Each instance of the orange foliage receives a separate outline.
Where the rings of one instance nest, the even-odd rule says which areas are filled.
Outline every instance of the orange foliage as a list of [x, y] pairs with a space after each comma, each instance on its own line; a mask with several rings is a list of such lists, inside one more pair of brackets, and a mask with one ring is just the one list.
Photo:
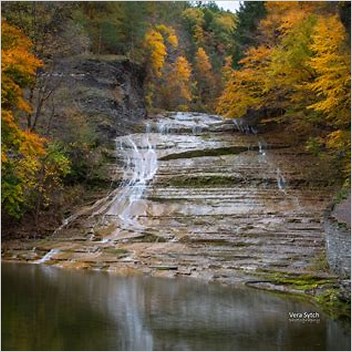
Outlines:
[[319, 98], [317, 102], [309, 106], [309, 108], [326, 113], [332, 124], [339, 127], [344, 126], [348, 126], [350, 122], [350, 95], [351, 89], [350, 50], [346, 45], [347, 35], [341, 22], [337, 16], [327, 16], [319, 19], [314, 32], [311, 48], [315, 55], [310, 61], [310, 66], [316, 71], [317, 76], [313, 82], [307, 85], [309, 89], [315, 93]]
[[212, 70], [212, 66], [210, 62], [209, 57], [206, 53], [204, 49], [201, 47], [197, 49], [196, 56], [196, 70], [198, 71], [201, 76], [205, 77], [210, 74]]
[[149, 62], [151, 71], [156, 75], [154, 76], [161, 77], [161, 70], [164, 66], [165, 60], [167, 53], [166, 48], [163, 37], [160, 32], [153, 29], [150, 29], [145, 36], [145, 47], [147, 48], [149, 55]]
[[191, 77], [192, 71], [191, 66], [187, 59], [183, 56], [179, 56], [176, 60], [171, 66], [169, 72], [165, 74], [165, 84], [159, 89], [162, 97], [163, 97], [163, 104], [169, 109], [187, 110], [188, 104], [192, 99], [191, 84]]
[[20, 205], [25, 202], [25, 193], [34, 188], [36, 183], [36, 174], [40, 168], [40, 158], [47, 154], [44, 146], [45, 140], [34, 133], [22, 130], [16, 120], [16, 114], [23, 112], [27, 113], [31, 111], [31, 105], [24, 99], [23, 89], [33, 80], [37, 68], [41, 66], [42, 62], [33, 55], [30, 50], [32, 45], [29, 39], [18, 29], [3, 20], [2, 25], [2, 60], [1, 64], [2, 74], [1, 80], [2, 86], [2, 151], [1, 155], [2, 165], [2, 201], [8, 213], [16, 217], [20, 215]]
[[264, 105], [270, 98], [268, 86], [269, 86], [267, 71], [270, 60], [271, 49], [264, 46], [261, 46], [257, 48], [250, 48], [247, 52], [246, 57], [239, 62], [243, 65], [242, 69], [229, 73], [229, 78], [222, 94], [218, 100], [217, 109], [217, 113], [224, 115], [225, 117], [234, 118], [241, 117], [246, 113], [248, 109], [257, 109]]

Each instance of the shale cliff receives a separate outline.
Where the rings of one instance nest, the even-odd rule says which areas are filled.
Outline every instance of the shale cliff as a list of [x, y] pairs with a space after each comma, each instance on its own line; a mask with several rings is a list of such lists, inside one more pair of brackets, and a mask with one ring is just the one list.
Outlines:
[[83, 114], [88, 117], [98, 132], [105, 138], [110, 139], [118, 135], [129, 133], [134, 131], [137, 122], [145, 116], [146, 112], [144, 103], [143, 84], [145, 74], [143, 68], [125, 58], [115, 57], [78, 58], [62, 60], [55, 67], [55, 71], [49, 75], [56, 76], [56, 83], [52, 84], [59, 84], [61, 92], [67, 99], [61, 100], [57, 110], [67, 108], [69, 104]]

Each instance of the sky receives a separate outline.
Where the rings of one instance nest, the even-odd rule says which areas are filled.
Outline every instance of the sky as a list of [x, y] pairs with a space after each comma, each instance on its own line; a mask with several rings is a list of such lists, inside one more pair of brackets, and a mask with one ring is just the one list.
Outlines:
[[221, 7], [225, 10], [230, 10], [232, 12], [236, 12], [236, 10], [238, 10], [240, 6], [240, 1], [215, 1], [216, 4], [221, 8]]

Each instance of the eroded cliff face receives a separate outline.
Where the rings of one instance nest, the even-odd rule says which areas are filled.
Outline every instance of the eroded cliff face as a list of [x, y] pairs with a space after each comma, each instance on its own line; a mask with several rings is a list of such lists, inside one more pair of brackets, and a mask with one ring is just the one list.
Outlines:
[[331, 270], [338, 275], [342, 279], [350, 279], [351, 271], [351, 192], [347, 197], [339, 203], [327, 210], [324, 219], [324, 228], [326, 235], [326, 249], [328, 262]]
[[87, 58], [81, 58], [77, 57], [63, 60], [56, 65], [53, 72], [45, 74], [52, 76], [51, 83], [59, 85], [56, 92], [57, 98], [57, 111], [70, 108], [74, 109], [87, 116], [96, 129], [104, 138], [111, 139], [117, 136], [135, 131], [136, 123], [146, 116], [143, 91], [144, 71], [142, 67], [132, 62], [125, 58], [111, 57]]
[[[140, 121], [144, 119], [146, 114], [143, 89], [144, 79], [144, 71], [142, 67], [128, 60], [124, 57], [113, 56], [105, 57], [76, 56], [62, 59], [55, 63], [44, 67], [38, 74], [34, 89], [26, 91], [26, 97], [33, 107], [31, 122], [37, 133], [51, 141], [57, 142], [64, 147], [71, 164], [71, 173], [65, 181], [65, 188], [62, 192], [58, 191], [51, 201], [51, 207], [46, 207], [40, 214], [40, 224], [35, 224], [31, 212], [26, 213], [21, 221], [15, 221], [11, 218], [2, 219], [3, 230], [1, 238], [9, 238], [18, 237], [27, 238], [50, 235], [61, 222], [65, 212], [69, 212], [81, 203], [89, 202], [91, 197], [96, 197], [94, 186], [100, 192], [106, 192], [105, 188], [110, 186], [111, 178], [108, 171], [110, 159], [115, 160], [111, 155], [115, 147], [115, 137], [136, 132]], [[22, 117], [23, 129], [28, 128], [26, 118]]]

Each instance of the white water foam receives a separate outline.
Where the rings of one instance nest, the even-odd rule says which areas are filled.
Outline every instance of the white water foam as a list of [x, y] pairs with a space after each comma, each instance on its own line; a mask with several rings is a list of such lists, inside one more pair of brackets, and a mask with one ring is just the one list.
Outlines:
[[40, 259], [34, 262], [34, 263], [39, 264], [45, 263], [46, 262], [50, 260], [51, 260], [52, 257], [60, 252], [60, 250], [58, 249], [52, 249], [47, 253]]

